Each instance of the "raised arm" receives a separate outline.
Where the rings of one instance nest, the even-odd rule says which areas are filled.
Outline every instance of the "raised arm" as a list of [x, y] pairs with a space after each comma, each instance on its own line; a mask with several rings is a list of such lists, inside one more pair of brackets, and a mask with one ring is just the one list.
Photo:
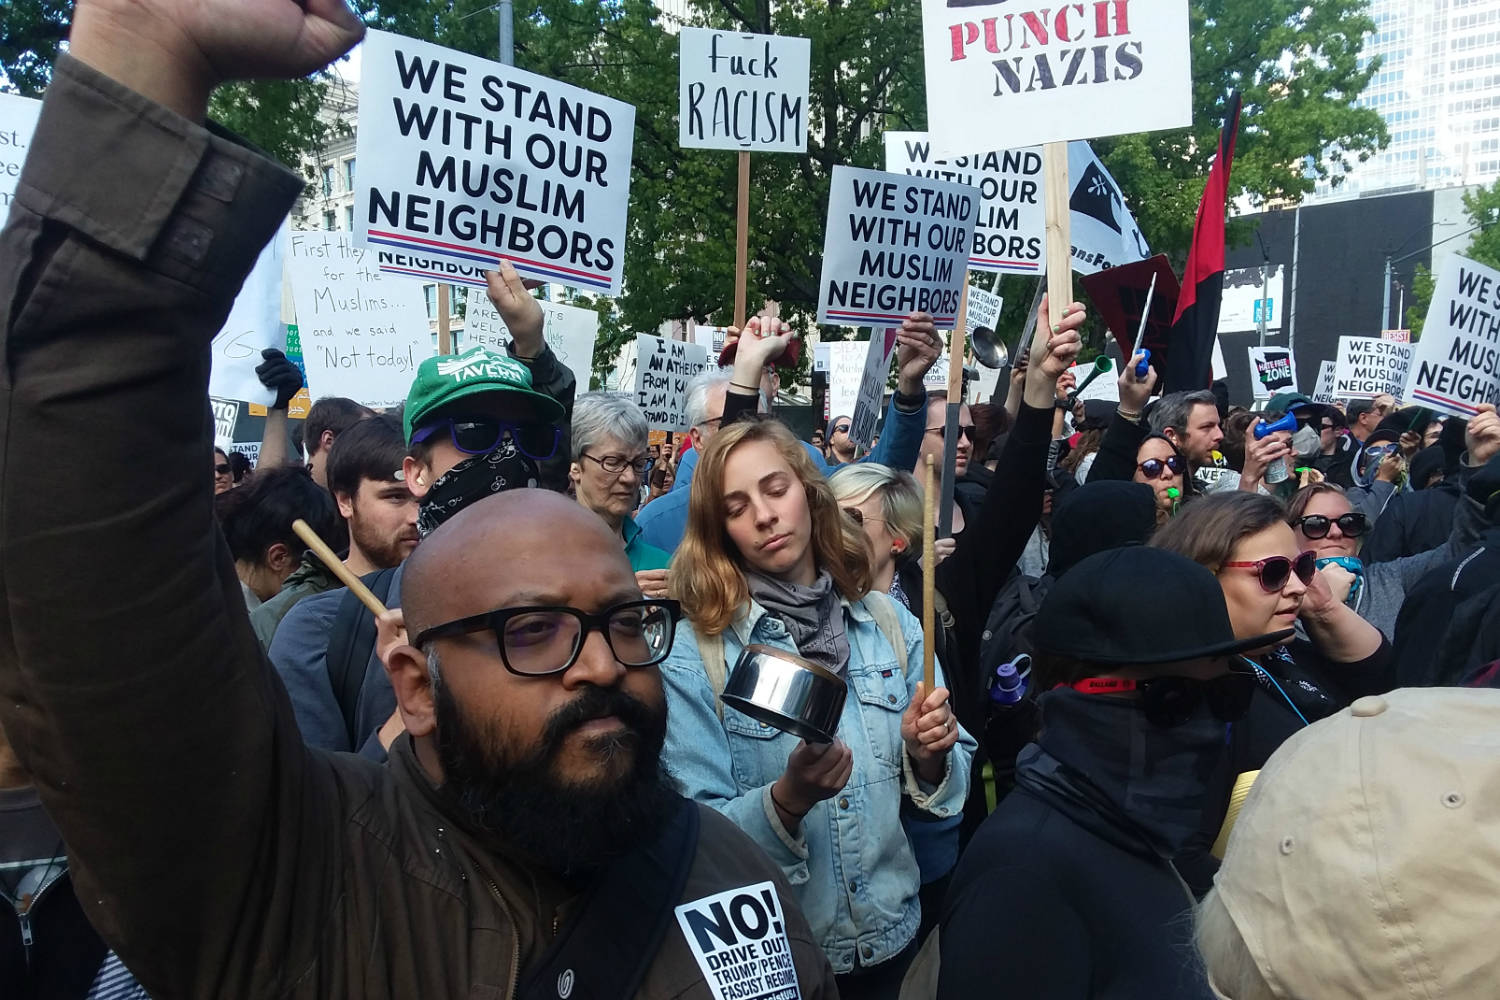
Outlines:
[[1144, 355], [1138, 353], [1122, 367], [1117, 381], [1120, 399], [1119, 406], [1107, 429], [1089, 474], [1089, 481], [1114, 480], [1130, 481], [1135, 474], [1137, 452], [1141, 441], [1147, 436], [1148, 430], [1142, 414], [1157, 381], [1157, 373], [1153, 367], [1148, 367], [1146, 378], [1136, 378], [1135, 368]]

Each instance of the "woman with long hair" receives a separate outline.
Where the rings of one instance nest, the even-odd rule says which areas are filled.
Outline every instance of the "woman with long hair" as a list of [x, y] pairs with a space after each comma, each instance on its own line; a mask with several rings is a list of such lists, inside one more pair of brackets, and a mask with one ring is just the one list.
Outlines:
[[[958, 815], [968, 791], [973, 741], [956, 723], [942, 679], [931, 693], [922, 682], [922, 634], [916, 619], [886, 595], [873, 591], [868, 542], [789, 429], [773, 420], [737, 422], [717, 432], [700, 458], [692, 483], [687, 531], [673, 563], [672, 588], [686, 615], [670, 658], [661, 666], [672, 721], [663, 758], [686, 794], [725, 813], [781, 865], [833, 966], [843, 997], [895, 997], [915, 949], [920, 916], [918, 867], [901, 818], [902, 801], [939, 819]], [[720, 701], [727, 673], [752, 643], [790, 652], [844, 679], [849, 690], [833, 742], [815, 745], [764, 725]]]

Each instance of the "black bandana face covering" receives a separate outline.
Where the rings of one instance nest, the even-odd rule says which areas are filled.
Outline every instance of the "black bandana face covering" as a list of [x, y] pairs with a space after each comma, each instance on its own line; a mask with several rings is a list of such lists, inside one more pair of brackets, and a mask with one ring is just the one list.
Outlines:
[[417, 528], [423, 538], [455, 514], [474, 502], [492, 494], [511, 489], [537, 487], [539, 473], [536, 463], [520, 453], [513, 442], [508, 440], [488, 454], [468, 457], [439, 477], [419, 503]]

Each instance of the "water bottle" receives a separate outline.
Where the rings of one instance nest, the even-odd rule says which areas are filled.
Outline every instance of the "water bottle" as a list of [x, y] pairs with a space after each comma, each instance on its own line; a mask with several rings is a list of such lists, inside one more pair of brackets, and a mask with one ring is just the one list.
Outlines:
[[1036, 700], [1026, 698], [1030, 669], [1030, 657], [1022, 653], [1013, 661], [997, 666], [989, 684], [989, 700], [984, 725], [982, 745], [994, 784], [994, 802], [1002, 799], [1014, 785], [1014, 773], [1017, 754], [1029, 743], [1035, 740], [1040, 722]]
[[991, 680], [989, 690], [990, 702], [995, 706], [1005, 706], [1018, 704], [1025, 695], [1030, 667], [1030, 656], [1021, 653], [1014, 661], [1001, 664], [995, 670], [995, 675]]

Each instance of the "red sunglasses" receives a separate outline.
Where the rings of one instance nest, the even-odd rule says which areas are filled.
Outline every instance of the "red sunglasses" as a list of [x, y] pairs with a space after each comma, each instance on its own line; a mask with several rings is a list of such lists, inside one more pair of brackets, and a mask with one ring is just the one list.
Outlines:
[[1253, 568], [1257, 573], [1260, 585], [1268, 594], [1281, 591], [1294, 571], [1304, 585], [1310, 584], [1316, 569], [1316, 554], [1310, 550], [1300, 553], [1294, 560], [1284, 556], [1275, 556], [1255, 561], [1230, 561], [1223, 564], [1224, 568]]

